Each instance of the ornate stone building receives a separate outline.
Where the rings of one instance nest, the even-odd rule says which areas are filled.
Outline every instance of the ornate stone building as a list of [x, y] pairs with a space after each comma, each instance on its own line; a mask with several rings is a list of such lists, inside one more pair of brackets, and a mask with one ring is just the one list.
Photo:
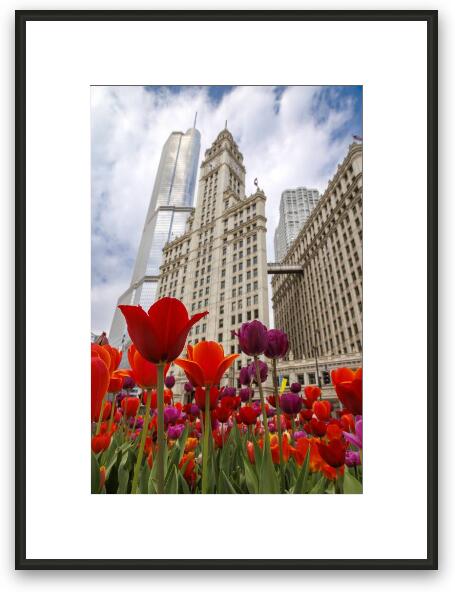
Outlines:
[[[315, 374], [315, 357], [325, 358], [326, 371], [319, 368], [319, 381], [323, 383], [327, 376], [321, 374], [346, 362], [349, 356], [349, 366], [358, 366], [361, 361], [362, 343], [362, 144], [351, 144], [345, 159], [336, 172], [314, 210], [289, 249], [282, 263], [286, 265], [301, 266], [302, 273], [275, 275], [272, 280], [273, 304], [276, 327], [285, 330], [289, 336], [291, 351], [288, 362], [280, 364], [282, 373], [292, 366], [294, 375], [300, 374], [307, 384], [311, 382], [309, 374]], [[310, 360], [312, 371], [304, 370]]]
[[[231, 133], [225, 128], [206, 152], [201, 166], [196, 207], [188, 220], [185, 233], [165, 245], [159, 279], [157, 297], [172, 296], [182, 300], [191, 314], [205, 310], [210, 314], [192, 328], [188, 341], [193, 344], [203, 340], [214, 340], [223, 344], [226, 354], [239, 352], [237, 340], [232, 334], [244, 322], [257, 319], [268, 325], [268, 295], [266, 242], [265, 193], [258, 188], [252, 195], [245, 195], [245, 169], [242, 155]], [[234, 371], [249, 361], [243, 353], [225, 381], [234, 384]], [[184, 380], [177, 368], [172, 368], [179, 382]]]

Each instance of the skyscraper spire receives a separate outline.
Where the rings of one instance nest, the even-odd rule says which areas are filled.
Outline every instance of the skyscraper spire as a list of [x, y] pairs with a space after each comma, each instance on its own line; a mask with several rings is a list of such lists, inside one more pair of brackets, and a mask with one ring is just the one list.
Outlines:
[[225, 129], [227, 129], [227, 118], [225, 121]]
[[196, 128], [197, 115], [198, 113], [196, 110], [195, 114], [193, 128]]

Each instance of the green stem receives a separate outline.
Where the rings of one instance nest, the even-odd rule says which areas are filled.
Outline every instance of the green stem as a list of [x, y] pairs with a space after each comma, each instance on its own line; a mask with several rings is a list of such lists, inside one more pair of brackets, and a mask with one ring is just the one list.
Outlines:
[[106, 393], [103, 397], [100, 408], [99, 416], [96, 429], [96, 434], [97, 436], [100, 432], [101, 425], [104, 408], [106, 399], [107, 399], [107, 394], [109, 393]]
[[157, 410], [158, 414], [157, 421], [157, 469], [157, 494], [164, 494], [164, 473], [165, 469], [164, 465], [166, 441], [164, 427], [164, 372], [165, 364], [160, 362], [157, 366]]
[[[131, 493], [136, 495], [137, 491], [137, 488], [142, 461], [146, 438], [150, 421], [150, 415], [151, 393], [149, 397], [146, 391], [146, 409], [141, 433], [141, 437], [136, 464], [134, 469], [132, 486]], [[126, 411], [125, 414], [126, 417]]]
[[281, 492], [284, 493], [284, 489], [285, 485], [284, 480], [284, 461], [283, 452], [282, 437], [281, 414], [281, 409], [279, 400], [278, 383], [276, 359], [272, 359], [272, 367], [273, 371], [272, 373], [275, 398], [276, 410], [277, 415], [276, 415], [278, 435], [279, 447], [280, 473], [280, 478]]
[[108, 434], [110, 434], [112, 426], [115, 410], [115, 404], [117, 395], [115, 393], [113, 398], [111, 410], [108, 427], [108, 431], [107, 429]]
[[262, 388], [261, 376], [259, 372], [259, 358], [256, 356], [254, 356], [254, 361], [256, 369], [256, 382], [258, 383], [259, 391], [259, 395], [261, 398], [262, 420], [264, 427], [264, 439], [266, 440], [266, 444], [270, 448], [269, 428], [269, 424], [267, 422], [267, 413], [265, 409], [265, 405], [264, 392]]
[[203, 439], [203, 460], [202, 483], [202, 494], [207, 494], [208, 486], [208, 474], [209, 440], [209, 435], [211, 432], [210, 401], [210, 386], [205, 386], [205, 421]]
[[130, 434], [130, 438], [131, 440], [135, 431], [136, 426], [139, 413], [139, 410], [140, 406], [138, 406], [138, 407], [133, 424], [132, 430]]

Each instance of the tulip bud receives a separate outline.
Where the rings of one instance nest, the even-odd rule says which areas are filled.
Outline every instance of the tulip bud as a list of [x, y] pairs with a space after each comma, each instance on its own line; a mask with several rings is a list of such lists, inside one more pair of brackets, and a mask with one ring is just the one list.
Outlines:
[[256, 376], [256, 362], [259, 366], [259, 372], [261, 384], [267, 380], [268, 371], [268, 367], [266, 363], [260, 360], [255, 360], [248, 366], [248, 370], [249, 374], [251, 380], [257, 381]]
[[238, 338], [241, 349], [244, 353], [250, 356], [256, 356], [263, 353], [267, 344], [267, 327], [257, 320], [254, 321], [243, 323], [236, 334]]
[[301, 384], [299, 383], [292, 383], [290, 387], [291, 392], [296, 393], [300, 393], [301, 391]]
[[266, 346], [264, 352], [265, 356], [271, 359], [275, 359], [284, 358], [289, 348], [289, 344], [287, 336], [284, 332], [276, 329], [272, 329], [267, 331], [266, 340]]
[[175, 382], [175, 377], [172, 375], [170, 375], [165, 378], [165, 385], [168, 389], [172, 389], [174, 387], [176, 380]]
[[293, 415], [298, 414], [302, 407], [302, 400], [300, 396], [296, 393], [288, 392], [283, 394], [280, 398], [280, 406], [283, 411], [289, 415]]

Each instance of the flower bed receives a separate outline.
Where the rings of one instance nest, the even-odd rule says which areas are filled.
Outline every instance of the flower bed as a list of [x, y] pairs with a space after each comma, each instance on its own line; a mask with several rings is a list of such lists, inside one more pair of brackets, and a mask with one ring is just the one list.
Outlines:
[[[118, 369], [122, 353], [106, 343], [91, 344], [92, 493], [176, 494], [207, 493], [362, 493], [362, 369], [340, 368], [332, 372], [332, 379], [341, 407], [333, 410], [331, 403], [321, 399], [321, 390], [317, 385], [304, 386], [294, 382], [288, 392], [280, 392], [275, 361], [285, 357], [289, 347], [286, 334], [276, 329], [269, 330], [257, 320], [243, 324], [236, 335], [242, 351], [254, 359], [249, 366], [240, 370], [238, 378], [242, 388], [219, 387], [222, 378], [239, 354], [225, 356], [222, 344], [204, 341], [186, 347], [186, 357], [181, 357], [191, 327], [208, 313], [201, 313], [189, 318], [186, 308], [178, 299], [164, 298], [155, 303], [147, 313], [139, 306], [121, 306], [132, 342], [128, 352], [130, 370]], [[167, 375], [171, 362], [182, 368], [188, 379], [185, 389], [192, 401], [184, 405], [174, 401], [175, 378]], [[266, 398], [262, 386], [271, 371], [275, 393]], [[131, 389], [137, 385], [142, 390], [141, 396], [131, 395]], [[259, 359], [263, 354], [268, 362]]]

